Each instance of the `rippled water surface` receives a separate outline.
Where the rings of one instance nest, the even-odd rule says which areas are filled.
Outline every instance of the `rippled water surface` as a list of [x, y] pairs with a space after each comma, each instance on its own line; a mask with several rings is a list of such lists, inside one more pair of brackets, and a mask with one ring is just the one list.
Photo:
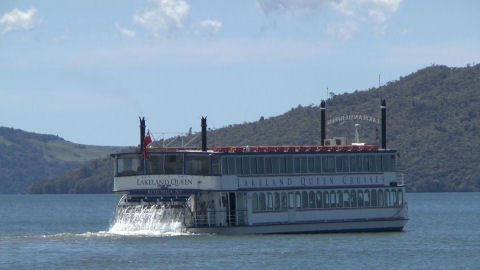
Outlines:
[[0, 269], [187, 269], [307, 269], [480, 269], [480, 193], [440, 193], [436, 194], [408, 194], [409, 212], [410, 219], [404, 231], [399, 233], [357, 233], [290, 235], [228, 236], [186, 234], [179, 230], [176, 224], [164, 225], [136, 222], [140, 229], [132, 231], [126, 224], [131, 220], [137, 220], [137, 216], [127, 216], [120, 222], [114, 223], [113, 216], [116, 204], [120, 197], [116, 195], [0, 195]]

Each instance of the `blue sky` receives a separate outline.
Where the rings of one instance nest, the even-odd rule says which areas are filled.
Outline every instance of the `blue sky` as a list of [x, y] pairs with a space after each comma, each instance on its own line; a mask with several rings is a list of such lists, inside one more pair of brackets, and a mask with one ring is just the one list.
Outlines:
[[255, 121], [261, 118], [279, 115], [298, 105], [317, 104], [327, 96], [326, 88], [336, 93], [352, 92], [378, 86], [378, 74], [383, 84], [433, 64], [460, 66], [480, 62], [480, 1], [336, 0], [208, 0], [68, 1], [21, 1], [1, 0], [0, 7], [0, 126], [19, 128], [28, 131], [58, 135], [72, 142], [99, 145], [134, 145], [138, 143], [138, 116], [145, 116], [148, 128], [159, 138], [162, 132], [187, 132], [191, 126], [195, 132], [200, 129], [200, 116], [207, 115], [209, 128], [218, 128], [231, 124]]

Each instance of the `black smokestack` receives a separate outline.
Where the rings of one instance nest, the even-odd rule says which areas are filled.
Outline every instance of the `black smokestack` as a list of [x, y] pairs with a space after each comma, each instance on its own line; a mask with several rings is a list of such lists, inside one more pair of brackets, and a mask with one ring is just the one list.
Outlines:
[[139, 117], [140, 121], [140, 151], [143, 151], [144, 146], [145, 130], [145, 118], [143, 117], [144, 118]]
[[384, 98], [381, 102], [381, 149], [386, 149], [386, 102]]
[[206, 117], [202, 117], [201, 121], [202, 135], [202, 151], [207, 151], [207, 139], [206, 134], [207, 128]]
[[326, 129], [325, 131], [326, 125], [326, 105], [325, 101], [322, 100], [320, 107], [321, 111], [321, 144], [323, 147], [326, 137]]

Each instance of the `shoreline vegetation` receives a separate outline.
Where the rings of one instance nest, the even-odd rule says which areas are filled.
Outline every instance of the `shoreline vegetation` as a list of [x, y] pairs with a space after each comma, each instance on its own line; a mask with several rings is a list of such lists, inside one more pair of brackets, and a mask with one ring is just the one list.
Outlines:
[[[360, 123], [359, 133], [361, 141], [370, 144], [378, 144], [378, 124], [371, 119], [378, 118], [381, 98], [387, 99], [387, 148], [398, 150], [398, 168], [406, 173], [405, 178], [408, 192], [461, 192], [480, 191], [480, 167], [475, 162], [480, 159], [480, 102], [480, 65], [455, 68], [434, 65], [423, 69], [377, 88], [336, 95], [327, 100], [327, 123], [326, 138], [346, 136], [348, 144], [354, 141], [355, 123]], [[313, 104], [306, 106], [300, 105], [281, 115], [268, 118], [260, 117], [259, 121], [232, 125], [208, 131], [208, 146], [245, 145], [311, 145], [320, 143], [320, 98], [312, 97]], [[26, 192], [31, 193], [111, 193], [113, 182], [113, 161], [102, 153], [103, 158], [92, 159], [80, 166], [66, 163], [64, 173], [52, 173], [38, 181], [34, 181], [28, 189], [0, 193]], [[200, 139], [195, 132], [183, 139], [186, 141], [193, 140], [192, 146], [200, 146]], [[28, 148], [15, 149], [15, 155], [25, 155], [26, 149], [33, 155]], [[24, 167], [25, 171], [36, 159], [27, 157], [28, 162]], [[5, 146], [5, 141], [0, 132], [0, 148]], [[2, 173], [2, 179], [16, 180]], [[355, 118], [348, 115], [362, 115]]]

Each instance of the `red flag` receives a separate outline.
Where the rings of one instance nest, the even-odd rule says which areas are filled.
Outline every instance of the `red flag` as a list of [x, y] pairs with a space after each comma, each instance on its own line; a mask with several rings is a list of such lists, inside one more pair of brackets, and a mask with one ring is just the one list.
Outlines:
[[147, 131], [147, 135], [144, 139], [144, 147], [145, 147], [152, 142], [152, 140], [150, 136], [149, 131]]
[[149, 132], [148, 130], [147, 135], [144, 139], [144, 150], [143, 148], [144, 154], [144, 158], [147, 159], [148, 159], [148, 157], [146, 149], [147, 145], [151, 143], [152, 141], [151, 137], [150, 136]]

